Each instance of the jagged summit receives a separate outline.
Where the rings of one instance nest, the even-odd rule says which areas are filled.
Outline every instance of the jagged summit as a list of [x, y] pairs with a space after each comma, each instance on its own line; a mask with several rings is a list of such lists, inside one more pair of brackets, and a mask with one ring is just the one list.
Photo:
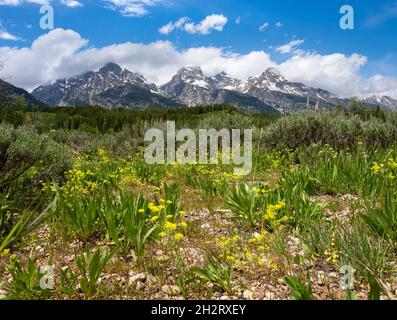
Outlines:
[[106, 64], [106, 65], [101, 68], [100, 68], [98, 72], [103, 74], [112, 72], [119, 75], [122, 74], [123, 70], [118, 64], [111, 62], [110, 62]]

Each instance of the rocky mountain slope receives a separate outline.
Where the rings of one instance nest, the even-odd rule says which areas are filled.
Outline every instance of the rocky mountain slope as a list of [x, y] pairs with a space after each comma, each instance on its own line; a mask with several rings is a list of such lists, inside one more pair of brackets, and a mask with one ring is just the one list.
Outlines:
[[241, 110], [256, 112], [263, 112], [278, 113], [273, 107], [260, 100], [255, 97], [240, 92], [236, 89], [241, 83], [240, 81], [229, 77], [224, 73], [219, 74], [214, 77], [206, 77], [198, 66], [190, 68], [183, 68], [166, 84], [160, 87], [161, 93], [168, 97], [178, 99], [182, 103], [189, 106], [224, 103], [233, 105]]
[[32, 91], [32, 95], [38, 99], [50, 105], [57, 106], [67, 105], [71, 106], [82, 105], [99, 105], [107, 108], [128, 107], [134, 108], [155, 107], [176, 107], [181, 105], [177, 101], [161, 96], [158, 92], [157, 85], [148, 82], [143, 76], [137, 73], [133, 73], [113, 63], [109, 63], [96, 72], [91, 71], [72, 78], [59, 80], [50, 85], [41, 86]]
[[380, 106], [383, 108], [391, 110], [397, 110], [397, 100], [390, 98], [392, 97], [384, 96], [378, 96], [372, 95], [374, 96], [369, 97], [364, 100], [365, 103], [373, 105]]
[[7, 102], [11, 101], [18, 98], [21, 98], [25, 100], [27, 104], [27, 106], [31, 108], [36, 107], [44, 107], [45, 105], [44, 103], [40, 101], [23, 89], [19, 88], [18, 88], [7, 82], [0, 79], [0, 100]]
[[[191, 106], [203, 104], [224, 102], [237, 105], [240, 99], [251, 99], [255, 98], [269, 107], [269, 106], [283, 113], [288, 112], [296, 112], [308, 108], [316, 110], [319, 109], [331, 109], [338, 104], [346, 108], [351, 100], [339, 97], [323, 89], [310, 87], [304, 84], [289, 81], [282, 76], [276, 69], [272, 68], [268, 69], [258, 77], [251, 77], [245, 82], [230, 77], [224, 72], [212, 77], [206, 77], [199, 67], [182, 68], [168, 83], [160, 87], [161, 92], [167, 96], [175, 98], [179, 100], [183, 103]], [[379, 106], [385, 109], [392, 110], [397, 110], [397, 101], [389, 97], [371, 97], [364, 101], [368, 107], [375, 107]], [[234, 99], [227, 101], [221, 101], [227, 90], [226, 96], [230, 96], [231, 91], [234, 95]]]

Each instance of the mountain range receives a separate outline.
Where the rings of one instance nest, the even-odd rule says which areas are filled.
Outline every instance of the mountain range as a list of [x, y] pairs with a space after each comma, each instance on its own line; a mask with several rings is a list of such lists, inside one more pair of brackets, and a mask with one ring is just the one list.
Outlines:
[[[258, 77], [251, 77], [247, 81], [243, 81], [229, 77], [224, 71], [210, 78], [204, 74], [200, 67], [186, 67], [179, 70], [169, 82], [159, 87], [145, 79], [141, 74], [132, 72], [114, 63], [108, 63], [97, 71], [91, 71], [71, 78], [58, 80], [51, 84], [40, 86], [32, 91], [32, 98], [48, 105], [55, 106], [99, 105], [108, 108], [126, 107], [131, 108], [147, 108], [151, 107], [162, 108], [174, 108], [182, 106], [192, 106], [214, 104], [230, 104], [243, 111], [277, 113], [296, 112], [307, 108], [316, 109], [331, 109], [337, 105], [348, 106], [350, 99], [342, 98], [323, 89], [310, 87], [304, 84], [289, 81], [273, 68], [268, 69]], [[397, 100], [383, 96], [372, 96], [364, 100], [368, 107], [380, 107], [389, 110], [397, 110]]]
[[162, 107], [173, 108], [183, 105], [177, 101], [163, 96], [158, 93], [158, 89], [156, 85], [148, 82], [143, 76], [137, 73], [133, 73], [113, 63], [109, 63], [96, 72], [91, 71], [72, 78], [59, 80], [50, 85], [41, 86], [32, 91], [32, 95], [39, 100], [53, 106], [99, 105], [107, 108], [130, 107], [128, 108]]

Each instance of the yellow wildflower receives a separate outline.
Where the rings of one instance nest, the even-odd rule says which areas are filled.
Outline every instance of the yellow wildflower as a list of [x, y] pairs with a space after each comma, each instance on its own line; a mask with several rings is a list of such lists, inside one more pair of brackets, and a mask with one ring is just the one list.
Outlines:
[[182, 222], [178, 225], [183, 228], [187, 228], [188, 226], [189, 225], [185, 222]]
[[389, 158], [388, 163], [391, 168], [397, 168], [397, 162], [392, 159], [390, 159]]
[[383, 169], [384, 168], [384, 164], [378, 164], [376, 161], [375, 163], [374, 161], [373, 166], [371, 169], [374, 175], [378, 175]]
[[155, 206], [151, 207], [150, 206], [150, 210], [154, 213], [157, 213], [161, 211], [162, 210], [158, 207]]
[[9, 254], [10, 250], [11, 249], [5, 249], [1, 254], [0, 252], [0, 257], [3, 257]]
[[174, 237], [176, 240], [182, 240], [184, 237], [185, 236], [181, 233], [176, 233]]
[[159, 216], [153, 216], [150, 220], [150, 222], [154, 222], [158, 220], [159, 218]]
[[177, 229], [177, 225], [175, 223], [167, 222], [166, 222], [164, 226], [165, 229], [173, 230], [173, 231]]

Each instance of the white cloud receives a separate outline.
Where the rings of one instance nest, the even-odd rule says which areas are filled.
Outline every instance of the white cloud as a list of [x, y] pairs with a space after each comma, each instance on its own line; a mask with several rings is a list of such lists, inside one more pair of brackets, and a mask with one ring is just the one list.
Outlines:
[[275, 24], [275, 25], [277, 28], [281, 28], [283, 26], [282, 21], [281, 23], [280, 21]]
[[241, 22], [241, 17], [237, 17], [239, 18], [236, 18], [235, 23], [237, 25], [239, 25]]
[[67, 6], [68, 7], [74, 8], [77, 7], [81, 7], [82, 5], [83, 4], [78, 1], [74, 0], [61, 0], [61, 3]]
[[17, 41], [22, 39], [8, 32], [3, 26], [1, 22], [0, 23], [0, 39], [4, 40]]
[[170, 22], [159, 29], [159, 31], [161, 34], [166, 35], [174, 31], [174, 30], [182, 28], [183, 26], [189, 19], [188, 17], [183, 17], [181, 18], [175, 22]]
[[397, 99], [397, 79], [376, 76], [368, 79], [363, 78], [359, 74], [360, 69], [367, 64], [368, 60], [366, 57], [358, 54], [352, 54], [350, 57], [340, 53], [326, 55], [322, 55], [315, 53], [308, 53], [301, 55], [297, 55], [278, 66], [281, 73], [286, 77], [292, 81], [303, 82], [307, 85], [326, 89], [342, 96], [357, 96], [361, 97], [376, 94], [382, 95], [387, 94]]
[[115, 62], [132, 71], [140, 72], [149, 80], [159, 84], [167, 82], [182, 67], [189, 65], [196, 65], [201, 66], [205, 74], [211, 76], [223, 71], [227, 72], [231, 76], [244, 80], [251, 76], [257, 76], [270, 67], [276, 67], [288, 80], [302, 82], [311, 86], [322, 88], [343, 96], [350, 96], [355, 95], [360, 97], [375, 94], [388, 95], [397, 99], [397, 79], [378, 75], [368, 78], [361, 77], [359, 72], [368, 62], [366, 57], [358, 54], [353, 54], [349, 56], [339, 53], [324, 55], [313, 53], [305, 53], [293, 56], [281, 64], [274, 62], [269, 54], [263, 51], [254, 51], [247, 54], [241, 54], [233, 53], [222, 48], [212, 47], [196, 47], [185, 50], [179, 50], [170, 41], [157, 41], [149, 44], [127, 43], [116, 44], [100, 48], [88, 47], [88, 41], [84, 40], [79, 34], [71, 30], [55, 29], [35, 40], [31, 47], [18, 48], [8, 47], [0, 47], [0, 55], [5, 62], [4, 67], [4, 74], [10, 75], [13, 83], [18, 86], [30, 90], [41, 84], [51, 82], [57, 79], [76, 75], [91, 70], [96, 70], [108, 62]]
[[165, 0], [103, 0], [114, 10], [118, 10], [123, 15], [129, 17], [139, 17], [144, 16], [148, 14], [148, 8], [165, 2]]
[[4, 62], [4, 73], [11, 76], [16, 85], [27, 89], [31, 89], [41, 82], [47, 82], [55, 80], [60, 74], [58, 70], [63, 64], [67, 58], [73, 56], [77, 51], [85, 46], [87, 42], [80, 37], [80, 35], [70, 30], [56, 29], [38, 38], [33, 42], [31, 47], [16, 48], [12, 47], [0, 47], [0, 56]]
[[187, 33], [198, 34], [206, 35], [210, 33], [211, 33], [212, 30], [221, 31], [222, 31], [225, 25], [227, 24], [228, 20], [224, 15], [218, 14], [214, 14], [207, 16], [204, 20], [197, 24], [191, 23], [186, 23], [184, 26], [185, 31], [189, 32]]
[[193, 23], [188, 21], [191, 20], [187, 17], [183, 17], [175, 22], [170, 22], [159, 29], [159, 32], [164, 35], [166, 35], [178, 29], [182, 29], [189, 33], [194, 34], [198, 34], [205, 35], [210, 34], [212, 30], [222, 31], [224, 27], [228, 21], [227, 17], [217, 14], [213, 14], [208, 16], [198, 24]]
[[259, 27], [259, 31], [264, 32], [267, 28], [268, 30], [269, 25], [268, 21], [267, 23], [266, 21], [264, 24]]
[[293, 53], [291, 52], [297, 53], [302, 51], [297, 51], [297, 47], [305, 42], [302, 40], [297, 39], [297, 40], [290, 41], [289, 43], [282, 45], [276, 48], [276, 51], [282, 53], [282, 54]]
[[15, 41], [20, 40], [20, 38], [16, 36], [11, 34], [7, 31], [3, 29], [0, 29], [0, 39], [5, 40]]

